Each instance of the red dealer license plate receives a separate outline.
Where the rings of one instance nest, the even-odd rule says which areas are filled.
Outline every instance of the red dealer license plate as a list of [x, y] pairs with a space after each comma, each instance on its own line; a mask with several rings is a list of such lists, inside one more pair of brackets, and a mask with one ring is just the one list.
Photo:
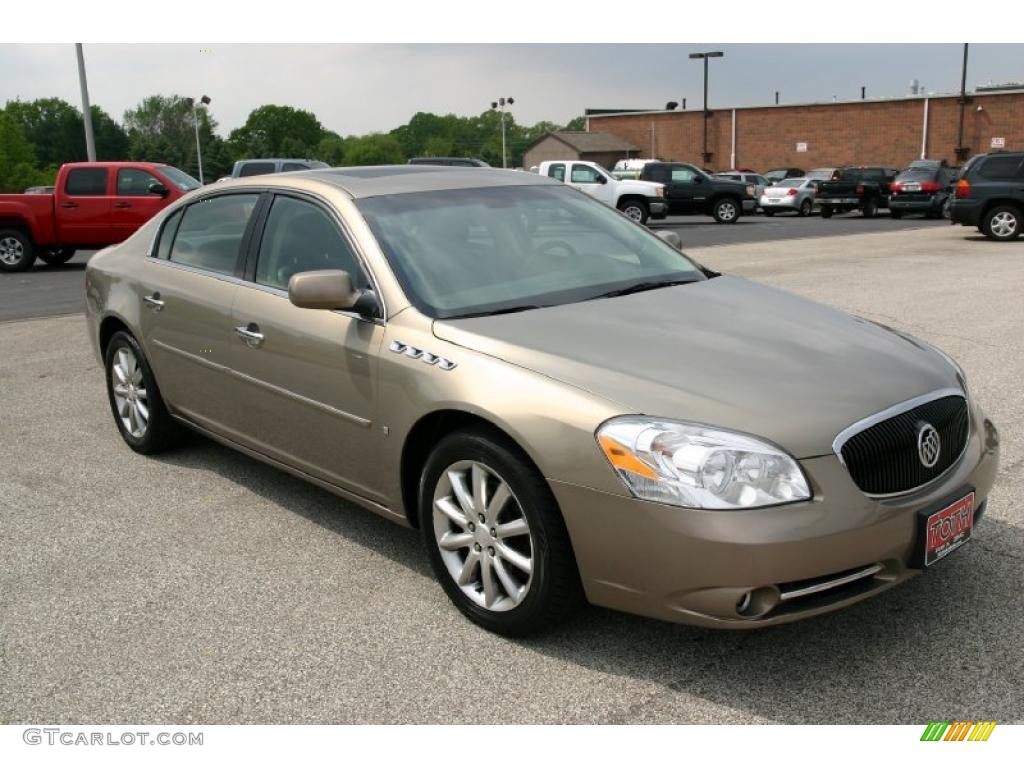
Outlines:
[[923, 566], [928, 567], [958, 548], [970, 539], [973, 527], [975, 495], [973, 491], [957, 501], [936, 512], [924, 516], [923, 535]]

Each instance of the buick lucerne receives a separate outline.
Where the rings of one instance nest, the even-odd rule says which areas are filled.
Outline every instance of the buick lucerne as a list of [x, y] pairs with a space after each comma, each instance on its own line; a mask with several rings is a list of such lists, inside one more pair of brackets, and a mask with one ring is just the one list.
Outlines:
[[575, 189], [533, 173], [409, 165], [319, 170], [235, 180], [193, 192], [170, 206], [128, 239], [93, 256], [85, 273], [89, 335], [104, 369], [113, 421], [129, 448], [145, 455], [173, 446], [190, 428], [420, 532], [437, 578], [456, 607], [486, 629], [512, 635], [542, 630], [585, 602], [676, 622], [747, 629], [794, 620], [850, 605], [935, 566], [968, 541], [984, 510], [999, 464], [998, 432], [968, 392], [968, 380], [953, 359], [917, 338], [773, 288], [710, 270], [681, 254], [676, 235], [657, 235]]

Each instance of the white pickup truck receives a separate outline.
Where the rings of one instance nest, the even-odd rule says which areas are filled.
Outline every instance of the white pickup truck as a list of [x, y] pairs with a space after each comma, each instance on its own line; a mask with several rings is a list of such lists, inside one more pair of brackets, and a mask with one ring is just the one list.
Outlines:
[[664, 184], [654, 182], [616, 179], [596, 163], [576, 160], [544, 161], [538, 166], [538, 173], [560, 180], [617, 209], [633, 220], [643, 224], [649, 219], [660, 219], [666, 216], [668, 208], [664, 195]]

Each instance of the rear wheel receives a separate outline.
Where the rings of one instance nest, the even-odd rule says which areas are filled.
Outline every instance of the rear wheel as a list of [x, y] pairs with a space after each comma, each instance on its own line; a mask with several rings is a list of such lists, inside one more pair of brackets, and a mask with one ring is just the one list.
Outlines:
[[802, 217], [806, 217], [810, 215], [812, 210], [812, 203], [810, 199], [805, 199], [800, 205], [798, 212], [798, 215]]
[[631, 199], [620, 202], [619, 206], [619, 210], [632, 220], [641, 224], [645, 224], [649, 216], [649, 212], [646, 203], [640, 200]]
[[722, 198], [715, 203], [712, 210], [712, 217], [719, 223], [735, 223], [738, 219], [740, 215], [740, 210], [738, 202], [732, 198]]
[[50, 266], [55, 266], [63, 264], [70, 260], [75, 254], [75, 249], [71, 248], [53, 248], [41, 250], [38, 255], [43, 262]]
[[949, 220], [951, 217], [951, 197], [947, 196], [945, 200], [942, 205], [941, 212], [942, 218]]
[[833, 211], [832, 207], [828, 206], [822, 206], [821, 211], [821, 216], [824, 218], [831, 218], [833, 215]]
[[482, 428], [455, 432], [441, 440], [427, 462], [421, 477], [419, 518], [423, 539], [436, 576], [455, 606], [472, 621], [491, 631], [508, 636], [521, 636], [545, 630], [566, 616], [582, 602], [582, 590], [568, 534], [556, 502], [546, 482], [519, 449], [500, 434]]
[[35, 260], [35, 250], [31, 240], [23, 231], [12, 229], [0, 230], [0, 271], [7, 272], [25, 271], [31, 268]]
[[982, 223], [982, 232], [991, 239], [1005, 241], [1017, 238], [1021, 231], [1021, 211], [1012, 206], [997, 206], [985, 213]]

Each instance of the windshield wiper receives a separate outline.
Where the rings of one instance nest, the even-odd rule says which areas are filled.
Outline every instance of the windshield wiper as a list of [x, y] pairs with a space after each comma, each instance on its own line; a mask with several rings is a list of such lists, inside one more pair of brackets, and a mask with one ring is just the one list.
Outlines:
[[590, 299], [618, 297], [650, 290], [696, 282], [699, 282], [691, 277], [687, 279], [655, 281], [642, 281], [623, 288], [617, 289], [590, 297]]
[[542, 308], [547, 305], [527, 304], [492, 310], [461, 314], [452, 316], [447, 319], [459, 319], [498, 315], [515, 313]]

